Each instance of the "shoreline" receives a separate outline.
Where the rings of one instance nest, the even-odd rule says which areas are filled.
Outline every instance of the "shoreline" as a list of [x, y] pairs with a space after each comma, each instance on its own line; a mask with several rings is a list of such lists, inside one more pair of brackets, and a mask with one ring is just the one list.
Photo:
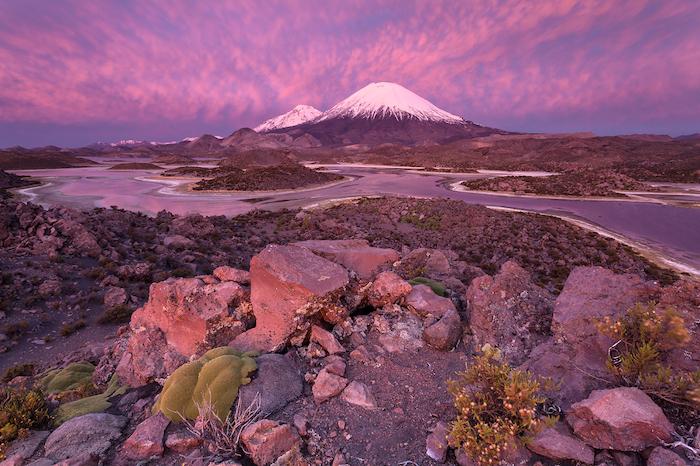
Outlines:
[[522, 209], [504, 207], [498, 206], [486, 205], [485, 207], [492, 210], [510, 212], [529, 213], [557, 218], [584, 229], [614, 240], [631, 248], [638, 254], [656, 265], [681, 273], [690, 275], [694, 277], [700, 277], [700, 269], [674, 259], [664, 256], [663, 252], [637, 241], [631, 239], [625, 236], [611, 231], [587, 221], [572, 217], [550, 213], [533, 211]]
[[[152, 177], [137, 177], [138, 180], [162, 184], [167, 186], [158, 190], [159, 193], [167, 195], [191, 195], [195, 196], [212, 195], [234, 195], [238, 196], [277, 195], [291, 194], [329, 188], [349, 182], [355, 179], [354, 177], [343, 175], [343, 179], [327, 183], [310, 185], [302, 188], [292, 189], [266, 190], [247, 191], [229, 190], [196, 190], [192, 189], [193, 185], [204, 178], [192, 177], [164, 177], [160, 176]], [[166, 192], [169, 187], [171, 192]], [[169, 184], [167, 180], [173, 180]]]
[[[644, 196], [641, 194], [649, 194], [673, 196], [688, 196], [688, 193], [674, 192], [664, 193], [654, 192], [620, 191], [625, 197], [586, 196], [576, 196], [554, 195], [536, 194], [528, 193], [520, 194], [511, 192], [499, 191], [475, 190], [469, 189], [463, 186], [461, 181], [446, 184], [448, 189], [456, 192], [460, 192], [505, 197], [533, 199], [558, 200], [575, 201], [592, 201], [619, 202], [648, 203], [666, 205], [674, 204], [673, 202]], [[697, 194], [699, 203], [700, 201], [700, 194]]]

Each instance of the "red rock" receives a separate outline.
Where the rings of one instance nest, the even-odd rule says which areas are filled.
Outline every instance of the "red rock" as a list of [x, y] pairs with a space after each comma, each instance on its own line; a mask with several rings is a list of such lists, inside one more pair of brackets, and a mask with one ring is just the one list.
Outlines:
[[444, 463], [446, 461], [446, 457], [449, 446], [447, 437], [449, 433], [449, 429], [446, 423], [440, 421], [433, 429], [432, 433], [427, 436], [426, 441], [426, 453], [428, 457], [440, 463]]
[[366, 240], [358, 239], [353, 239], [349, 240], [312, 240], [293, 243], [295, 245], [306, 247], [315, 253], [340, 264], [347, 268], [356, 272], [361, 279], [368, 279], [383, 265], [392, 263], [398, 260], [399, 256], [398, 252], [392, 249], [370, 247]]
[[263, 251], [251, 260], [251, 301], [256, 319], [256, 326], [238, 337], [232, 342], [232, 346], [244, 349], [271, 352], [284, 347], [299, 325], [297, 311], [301, 308], [321, 299], [331, 299], [345, 288], [349, 281], [347, 271], [337, 264], [314, 254], [306, 248], [295, 246], [268, 245]]
[[253, 462], [258, 466], [269, 465], [283, 454], [299, 444], [301, 440], [297, 432], [290, 425], [267, 419], [263, 419], [245, 428], [241, 434], [241, 440], [246, 451]]
[[364, 345], [360, 345], [354, 350], [350, 352], [350, 358], [357, 361], [364, 363], [369, 363], [372, 359], [370, 353]]
[[312, 326], [310, 340], [319, 343], [328, 354], [336, 354], [345, 352], [345, 348], [340, 344], [332, 333], [316, 325]]
[[[121, 380], [133, 386], [145, 384], [157, 378], [165, 377], [183, 362], [199, 352], [229, 341], [244, 331], [244, 325], [231, 313], [230, 308], [247, 298], [247, 291], [237, 283], [231, 282], [208, 284], [197, 278], [182, 278], [151, 284], [148, 302], [132, 315], [130, 323], [131, 334], [128, 341], [126, 350], [121, 357], [117, 370]], [[154, 353], [160, 357], [154, 358]]]
[[318, 403], [321, 403], [340, 394], [347, 385], [349, 380], [330, 372], [324, 368], [319, 373], [312, 388], [313, 399]]
[[573, 429], [575, 434], [589, 445], [597, 449], [605, 449], [627, 451], [640, 451], [651, 446], [657, 446], [663, 441], [669, 442], [672, 438], [673, 426], [666, 417], [660, 407], [653, 402], [650, 397], [637, 388], [620, 387], [612, 389], [593, 391], [588, 398], [572, 405], [566, 419]]
[[454, 305], [451, 299], [439, 296], [433, 292], [429, 286], [420, 284], [413, 286], [411, 291], [406, 297], [406, 304], [412, 309], [420, 315], [424, 317], [430, 315], [440, 319], [448, 310], [456, 310]]
[[649, 301], [657, 289], [653, 283], [643, 282], [638, 276], [617, 274], [600, 267], [577, 267], [570, 274], [561, 293], [555, 303], [552, 326], [554, 335], [551, 340], [541, 344], [530, 353], [529, 360], [521, 367], [536, 374], [556, 380], [566, 380], [557, 394], [559, 404], [564, 408], [585, 397], [593, 390], [610, 386], [605, 380], [613, 381], [610, 372], [606, 366], [608, 348], [614, 341], [600, 334], [596, 327], [596, 323], [601, 317], [608, 316], [616, 318], [635, 303]]
[[342, 357], [334, 355], [330, 355], [323, 360], [324, 364], [323, 368], [327, 371], [333, 374], [341, 376], [345, 376], [346, 366], [346, 362]]
[[527, 448], [535, 453], [548, 458], [556, 460], [574, 460], [586, 464], [593, 464], [594, 460], [594, 451], [586, 444], [572, 435], [562, 426], [559, 428], [546, 428], [537, 433], [527, 444]]
[[[648, 301], [659, 290], [655, 285], [645, 282], [639, 277], [631, 274], [621, 275], [600, 267], [576, 267], [567, 278], [563, 289], [556, 301], [552, 321], [552, 330], [557, 338], [573, 345], [584, 341], [588, 350], [593, 340], [597, 341], [599, 334], [595, 324], [602, 318], [608, 316], [614, 318], [620, 315], [636, 303]], [[599, 349], [606, 354], [609, 346], [607, 339]]]
[[686, 466], [686, 461], [681, 458], [678, 454], [668, 449], [661, 447], [655, 447], [647, 460], [647, 466]]
[[184, 278], [182, 279], [171, 279], [150, 285], [148, 302], [132, 315], [131, 328], [136, 329], [142, 326], [156, 327], [163, 332], [169, 345], [187, 358], [197, 351], [199, 344], [205, 340], [208, 327], [218, 320], [229, 316], [230, 306], [234, 305], [246, 297], [246, 290], [233, 281], [207, 285], [197, 278]]
[[370, 304], [376, 308], [380, 308], [388, 304], [392, 304], [410, 293], [412, 288], [410, 284], [395, 273], [386, 271], [378, 274], [368, 291], [368, 300]]
[[198, 438], [187, 432], [176, 432], [168, 435], [165, 442], [165, 446], [169, 449], [181, 454], [186, 454], [199, 447], [202, 443], [201, 439]]
[[546, 340], [549, 330], [554, 299], [551, 294], [533, 283], [528, 272], [511, 260], [502, 265], [498, 274], [493, 277], [486, 275], [475, 278], [471, 283], [466, 293], [466, 298], [469, 310], [469, 325], [472, 332], [475, 347], [480, 348], [487, 343], [498, 347], [507, 360], [513, 364], [520, 364], [526, 359], [529, 352], [536, 346]]
[[448, 351], [454, 347], [457, 343], [462, 334], [462, 326], [460, 317], [456, 310], [449, 310], [441, 317], [439, 321], [430, 326], [423, 331], [422, 338], [431, 346], [442, 351]]
[[352, 405], [359, 406], [366, 409], [373, 409], [377, 408], [377, 402], [367, 386], [361, 382], [353, 381], [346, 386], [341, 395], [341, 399]]
[[232, 281], [241, 284], [250, 284], [250, 272], [243, 270], [238, 269], [228, 266], [221, 266], [214, 269], [213, 274], [215, 277], [222, 281]]
[[117, 306], [122, 305], [127, 303], [128, 299], [128, 295], [125, 289], [120, 287], [108, 287], [103, 298], [103, 302], [105, 309], [108, 309]]
[[170, 422], [163, 414], [159, 413], [152, 416], [139, 424], [131, 435], [122, 446], [122, 451], [128, 458], [136, 460], [142, 460], [156, 456], [158, 457], [162, 456], [164, 449], [163, 443], [165, 430]]

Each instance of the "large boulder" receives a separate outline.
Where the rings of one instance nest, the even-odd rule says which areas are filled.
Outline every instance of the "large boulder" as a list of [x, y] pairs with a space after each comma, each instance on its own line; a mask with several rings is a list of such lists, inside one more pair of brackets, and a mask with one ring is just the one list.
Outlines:
[[262, 355], [256, 358], [257, 372], [249, 384], [241, 386], [239, 390], [238, 403], [245, 407], [251, 405], [257, 395], [260, 394], [260, 411], [265, 415], [270, 415], [284, 408], [287, 404], [301, 396], [303, 392], [303, 380], [299, 369], [289, 356], [271, 353]]
[[307, 248], [317, 254], [336, 262], [353, 271], [362, 279], [369, 279], [382, 266], [386, 264], [390, 264], [398, 260], [400, 256], [398, 252], [392, 249], [371, 247], [367, 241], [362, 239], [352, 239], [348, 240], [312, 240], [297, 242], [292, 244]]
[[649, 396], [637, 388], [627, 387], [619, 387], [614, 389], [600, 390], [593, 391], [588, 398], [572, 405], [566, 417], [575, 434], [589, 445], [597, 449], [605, 449], [627, 451], [639, 451], [671, 441], [674, 428], [659, 406], [654, 403]]
[[530, 351], [548, 337], [553, 308], [554, 297], [547, 291], [533, 283], [528, 272], [514, 262], [508, 261], [502, 265], [498, 274], [493, 277], [486, 275], [475, 278], [469, 286], [466, 295], [469, 311], [469, 324], [477, 350], [487, 343], [499, 347], [506, 359], [513, 364], [520, 364], [526, 359]]
[[107, 451], [120, 436], [127, 422], [127, 418], [105, 413], [94, 413], [73, 418], [64, 423], [50, 434], [44, 446], [45, 456], [55, 461], [59, 461], [82, 455], [100, 455]]
[[539, 375], [567, 382], [553, 395], [564, 408], [583, 398], [593, 389], [604, 388], [611, 382], [610, 372], [606, 366], [608, 348], [615, 342], [600, 334], [595, 323], [601, 318], [607, 316], [615, 319], [636, 303], [651, 300], [658, 292], [658, 286], [634, 275], [618, 274], [600, 267], [577, 267], [572, 271], [555, 303], [552, 321], [553, 337], [534, 349], [523, 367]]
[[221, 282], [213, 284], [207, 284], [199, 278], [182, 278], [151, 284], [148, 302], [134, 313], [131, 320], [131, 328], [149, 326], [158, 328], [164, 333], [169, 345], [183, 355], [190, 356], [198, 350], [198, 345], [205, 340], [209, 328], [216, 322], [229, 316], [233, 308], [245, 298], [247, 292], [236, 282]]
[[117, 370], [121, 380], [133, 386], [141, 385], [158, 378], [163, 378], [192, 356], [211, 348], [225, 344], [246, 329], [235, 313], [235, 308], [247, 298], [247, 291], [236, 282], [219, 282], [215, 277], [205, 277], [209, 283], [199, 278], [170, 279], [151, 285], [148, 302], [132, 315], [130, 325], [131, 333]]
[[323, 301], [333, 301], [338, 298], [350, 281], [347, 271], [339, 265], [313, 253], [309, 249], [297, 246], [268, 245], [261, 253], [253, 257], [250, 264], [251, 282], [251, 301], [256, 322], [255, 327], [234, 339], [232, 345], [240, 349], [270, 352], [278, 350], [286, 345], [291, 337], [299, 328], [299, 314], [310, 314], [321, 309]]

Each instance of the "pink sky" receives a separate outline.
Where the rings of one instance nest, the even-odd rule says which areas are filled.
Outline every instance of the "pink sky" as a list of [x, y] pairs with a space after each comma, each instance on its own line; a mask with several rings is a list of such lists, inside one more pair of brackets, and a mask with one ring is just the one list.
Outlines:
[[323, 110], [371, 81], [396, 81], [450, 112], [487, 125], [515, 131], [560, 131], [591, 130], [601, 134], [648, 132], [679, 134], [700, 131], [700, 4], [697, 0], [475, 1], [244, 1], [122, 1], [4, 0], [0, 5], [0, 147], [18, 144], [33, 146], [45, 144], [74, 145], [125, 138], [171, 140], [206, 132], [225, 135], [305, 103]]

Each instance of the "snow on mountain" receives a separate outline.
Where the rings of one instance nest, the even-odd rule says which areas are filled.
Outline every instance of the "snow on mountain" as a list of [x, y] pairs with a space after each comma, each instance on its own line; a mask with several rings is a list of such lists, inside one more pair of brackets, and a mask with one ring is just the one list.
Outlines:
[[378, 82], [369, 84], [323, 113], [316, 121], [322, 121], [337, 118], [353, 118], [376, 119], [392, 117], [398, 120], [409, 119], [456, 124], [465, 123], [462, 118], [439, 108], [427, 100], [398, 84], [387, 82]]
[[253, 129], [257, 132], [265, 132], [273, 130], [296, 126], [314, 120], [323, 113], [310, 105], [298, 105], [291, 110], [291, 111], [267, 120]]

